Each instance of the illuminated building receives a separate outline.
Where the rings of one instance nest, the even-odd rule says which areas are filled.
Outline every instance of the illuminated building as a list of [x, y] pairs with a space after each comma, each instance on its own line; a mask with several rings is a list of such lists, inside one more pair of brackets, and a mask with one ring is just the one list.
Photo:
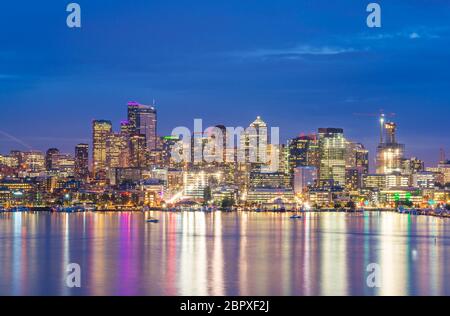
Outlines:
[[214, 188], [212, 191], [212, 200], [217, 203], [220, 204], [225, 199], [231, 199], [231, 200], [236, 202], [238, 198], [238, 190], [236, 186], [221, 186]]
[[18, 168], [19, 164], [19, 160], [17, 156], [10, 156], [12, 155], [6, 156], [0, 155], [0, 165], [6, 166], [10, 168]]
[[360, 143], [350, 142], [352, 141], [346, 141], [346, 151], [345, 156], [346, 164], [346, 168], [359, 168], [363, 174], [367, 174], [369, 170], [369, 154], [367, 149], [365, 149], [364, 145]]
[[288, 204], [292, 207], [296, 202], [294, 193], [292, 189], [285, 189], [263, 188], [256, 188], [248, 191], [247, 196], [246, 194], [245, 202], [250, 205], [260, 205], [272, 208], [277, 204], [277, 200], [281, 200], [282, 204], [286, 205]]
[[162, 137], [162, 159], [163, 165], [169, 168], [174, 168], [177, 164], [172, 158], [171, 160], [172, 152], [172, 151], [176, 145], [180, 140], [180, 138], [179, 137], [169, 136], [164, 136], [166, 137]]
[[386, 188], [399, 187], [409, 187], [411, 183], [411, 180], [409, 175], [404, 175], [399, 173], [395, 173], [393, 174], [389, 174], [385, 175], [386, 177]]
[[75, 177], [75, 161], [74, 157], [68, 154], [59, 154], [53, 156], [53, 163], [52, 170], [54, 170], [55, 171], [57, 176], [61, 178]]
[[441, 161], [438, 165], [438, 171], [443, 174], [443, 183], [444, 185], [448, 183], [450, 183], [450, 160], [446, 160], [448, 161]]
[[249, 128], [247, 128], [244, 135], [241, 135], [241, 148], [244, 148], [245, 152], [245, 158], [246, 162], [258, 164], [263, 164], [267, 163], [267, 152], [268, 134], [267, 127], [266, 123], [262, 120], [260, 116], [257, 116], [256, 120], [250, 124]]
[[197, 199], [203, 199], [204, 195], [204, 192], [208, 185], [208, 174], [203, 171], [186, 171], [183, 175], [183, 195], [190, 198]]
[[288, 176], [284, 173], [280, 172], [274, 172], [270, 173], [266, 172], [260, 172], [254, 171], [250, 173], [250, 188], [286, 188], [290, 186], [290, 180]]
[[319, 143], [316, 135], [307, 135], [295, 138], [288, 141], [288, 147], [289, 155], [288, 157], [289, 171], [292, 176], [294, 168], [304, 166], [310, 166], [318, 168], [320, 164], [320, 154]]
[[414, 157], [413, 157], [409, 159], [402, 159], [402, 163], [401, 161], [402, 167], [402, 173], [411, 175], [425, 170], [424, 161], [421, 160]]
[[333, 201], [333, 194], [331, 191], [325, 190], [316, 189], [308, 191], [307, 198], [308, 202], [316, 207], [327, 207], [331, 205]]
[[129, 166], [129, 151], [128, 140], [127, 136], [121, 133], [112, 133], [107, 136], [106, 145], [106, 164], [107, 168], [125, 168]]
[[115, 173], [116, 179], [114, 184], [119, 185], [125, 182], [132, 183], [137, 183], [143, 178], [142, 175], [142, 169], [140, 168], [115, 168]]
[[345, 141], [342, 128], [320, 128], [318, 133], [320, 150], [320, 160], [319, 179], [322, 181], [327, 181], [331, 180], [336, 186], [345, 186], [345, 153], [346, 149], [345, 145]]
[[[388, 122], [384, 124], [384, 129], [386, 133], [386, 139], [383, 143], [383, 137], [381, 137], [381, 141], [377, 148], [377, 173], [382, 174], [388, 174], [402, 171], [402, 162], [405, 148], [406, 147], [402, 144], [397, 143], [396, 138], [396, 124], [392, 122]], [[383, 121], [383, 118], [380, 120]]]
[[55, 168], [54, 163], [55, 165], [55, 156], [59, 155], [60, 152], [59, 149], [55, 148], [51, 148], [47, 150], [45, 160], [46, 170], [49, 171], [50, 171]]
[[144, 204], [150, 207], [157, 207], [161, 206], [163, 200], [165, 195], [165, 187], [163, 182], [158, 179], [150, 179], [144, 181], [140, 186], [140, 190], [143, 192]]
[[136, 102], [128, 102], [128, 118], [129, 128], [132, 134], [139, 134], [144, 135], [146, 142], [146, 147], [148, 150], [152, 150], [156, 149], [157, 145], [157, 112], [155, 106], [149, 106], [140, 104]]
[[435, 186], [436, 178], [436, 174], [433, 172], [422, 171], [414, 174], [413, 173], [412, 180], [412, 184], [414, 187], [426, 189], [433, 189]]
[[111, 133], [112, 129], [112, 125], [110, 121], [104, 120], [94, 120], [93, 123], [93, 167], [92, 171], [95, 178], [100, 179], [104, 179], [106, 176], [107, 160], [107, 141], [108, 137]]
[[383, 174], [368, 174], [363, 176], [363, 186], [365, 189], [374, 190], [378, 190], [385, 189], [386, 187], [386, 176]]
[[222, 174], [219, 172], [200, 170], [188, 170], [183, 173], [183, 195], [190, 198], [195, 199], [203, 199], [204, 195], [204, 192], [207, 187], [211, 187], [216, 186], [221, 184]]
[[178, 192], [183, 189], [183, 172], [184, 171], [180, 170], [169, 169], [167, 173], [167, 187], [169, 191], [174, 192]]
[[318, 175], [317, 168], [312, 166], [299, 166], [294, 168], [294, 178], [293, 176], [294, 191], [296, 194], [300, 194], [305, 192], [308, 188], [314, 186], [317, 180]]
[[133, 132], [132, 128], [128, 120], [124, 120], [120, 122], [120, 133], [123, 135], [127, 135], [129, 137]]
[[359, 190], [362, 186], [362, 173], [363, 175], [361, 168], [354, 167], [352, 168], [346, 168], [345, 171], [345, 188], [349, 191], [355, 191]]
[[380, 191], [380, 202], [392, 206], [396, 204], [411, 203], [416, 206], [419, 206], [423, 200], [422, 194], [420, 190], [413, 188], [405, 188], [392, 188]]
[[20, 178], [31, 177], [37, 177], [45, 175], [45, 156], [42, 152], [36, 151], [25, 152], [21, 153], [21, 159], [22, 161], [21, 168], [18, 174]]
[[89, 177], [89, 145], [87, 144], [78, 144], [75, 148], [75, 176], [77, 179], [86, 181]]
[[140, 134], [133, 134], [130, 138], [130, 166], [133, 167], [137, 168], [146, 167], [147, 165], [147, 148], [146, 139], [144, 135]]
[[163, 157], [163, 150], [156, 149], [158, 150], [153, 150], [149, 152], [147, 152], [147, 162], [148, 166], [162, 167], [164, 166]]

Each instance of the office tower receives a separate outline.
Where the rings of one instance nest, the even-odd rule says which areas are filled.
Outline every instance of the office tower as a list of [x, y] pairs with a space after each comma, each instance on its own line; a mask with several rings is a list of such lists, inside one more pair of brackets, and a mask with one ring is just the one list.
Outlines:
[[359, 167], [347, 167], [345, 170], [345, 187], [347, 191], [356, 191], [362, 188], [362, 184], [363, 174], [367, 173], [363, 173], [361, 168]]
[[315, 183], [317, 179], [317, 168], [312, 166], [299, 166], [294, 168], [293, 175], [294, 173], [294, 179], [293, 183], [294, 191], [296, 194], [300, 194], [305, 192], [308, 188], [309, 187], [315, 186]]
[[360, 168], [364, 174], [367, 174], [369, 170], [369, 156], [368, 151], [363, 144], [349, 141], [346, 141], [346, 153], [345, 157], [346, 163], [346, 168]]
[[145, 136], [146, 142], [146, 146], [147, 150], [152, 150], [156, 149], [157, 145], [157, 112], [155, 106], [149, 106], [140, 104], [136, 102], [128, 102], [128, 121], [130, 130], [134, 134], [140, 134]]
[[60, 178], [65, 178], [74, 177], [75, 175], [75, 167], [76, 163], [75, 159], [72, 155], [66, 154], [59, 154], [55, 156], [54, 157], [54, 163], [53, 168], [52, 170], [56, 171], [56, 176]]
[[240, 145], [243, 150], [244, 148], [245, 161], [248, 162], [261, 165], [267, 163], [267, 152], [268, 134], [267, 127], [266, 123], [262, 120], [260, 116], [257, 116], [256, 120], [250, 124], [243, 135], [241, 135]]
[[45, 162], [46, 170], [49, 171], [50, 171], [55, 168], [54, 164], [55, 160], [55, 157], [60, 154], [60, 153], [59, 149], [55, 148], [49, 148], [46, 153]]
[[163, 137], [162, 138], [162, 161], [164, 166], [170, 168], [171, 168], [175, 167], [176, 163], [173, 159], [171, 159], [173, 149], [180, 140], [180, 138], [179, 137], [171, 136], [165, 136]]
[[[225, 125], [216, 125], [212, 130], [208, 129], [206, 132], [210, 143], [208, 144], [212, 150], [209, 150], [210, 158], [205, 157], [205, 159], [210, 161], [214, 159], [216, 164], [222, 164], [227, 162], [227, 153], [233, 153], [233, 150], [227, 150], [227, 133]], [[217, 136], [221, 136], [221, 139], [217, 138]]]
[[120, 122], [120, 133], [123, 135], [127, 135], [128, 137], [133, 133], [132, 128], [128, 120], [124, 120]]
[[112, 129], [112, 125], [110, 121], [104, 120], [94, 120], [93, 123], [93, 166], [92, 170], [94, 177], [100, 179], [104, 179], [106, 175], [107, 138], [111, 133]]
[[289, 171], [292, 176], [294, 168], [302, 166], [312, 166], [318, 168], [320, 163], [320, 156], [319, 143], [316, 135], [303, 135], [288, 141], [289, 154], [288, 159], [289, 167]]
[[342, 128], [320, 128], [318, 134], [319, 138], [320, 156], [319, 180], [322, 182], [329, 182], [333, 185], [341, 186], [345, 186], [345, 140]]
[[133, 134], [130, 138], [130, 165], [131, 167], [140, 168], [144, 167], [147, 165], [146, 160], [147, 156], [146, 155], [147, 152], [146, 147], [147, 149], [146, 142], [146, 138], [144, 135], [140, 134]]
[[89, 145], [87, 144], [78, 144], [75, 148], [75, 176], [77, 179], [86, 181], [89, 177]]
[[[382, 142], [378, 145], [377, 150], [377, 167], [376, 169], [378, 174], [389, 174], [402, 171], [402, 162], [405, 149], [405, 145], [397, 143], [396, 138], [396, 124], [392, 122], [388, 122], [384, 124], [384, 129], [386, 136], [385, 140], [383, 142], [383, 137], [380, 138]], [[384, 119], [382, 117], [381, 121]]]
[[117, 168], [121, 167], [123, 168], [128, 167], [129, 153], [128, 138], [125, 134], [119, 133], [112, 133], [107, 136], [106, 145], [106, 166], [109, 168]]

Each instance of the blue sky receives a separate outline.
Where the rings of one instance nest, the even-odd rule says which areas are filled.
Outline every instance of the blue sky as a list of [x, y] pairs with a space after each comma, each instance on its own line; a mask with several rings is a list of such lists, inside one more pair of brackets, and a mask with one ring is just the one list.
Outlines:
[[130, 99], [149, 104], [156, 98], [159, 114], [160, 134], [168, 134], [176, 126], [193, 126], [193, 118], [203, 118], [206, 124], [224, 124], [228, 126], [247, 126], [258, 114], [271, 126], [280, 126], [283, 139], [305, 132], [315, 131], [319, 127], [343, 127], [349, 139], [360, 141], [369, 147], [373, 161], [375, 144], [379, 136], [376, 117], [358, 116], [353, 113], [378, 113], [380, 109], [396, 113], [395, 121], [399, 124], [398, 139], [407, 145], [407, 154], [425, 159], [428, 165], [437, 162], [440, 146], [450, 152], [448, 121], [450, 114], [450, 1], [422, 0], [377, 1], [382, 5], [382, 28], [370, 30], [366, 25], [366, 5], [371, 1], [351, 0], [282, 0], [150, 1], [146, 0], [124, 1], [78, 1], [82, 9], [82, 29], [67, 29], [65, 6], [70, 2], [49, 0], [26, 3], [9, 1], [3, 4], [0, 16], [0, 154], [13, 149], [25, 149], [24, 143], [33, 148], [43, 150], [55, 146], [72, 153], [74, 144], [90, 140], [92, 119], [111, 119], [116, 125], [126, 114], [126, 104]]

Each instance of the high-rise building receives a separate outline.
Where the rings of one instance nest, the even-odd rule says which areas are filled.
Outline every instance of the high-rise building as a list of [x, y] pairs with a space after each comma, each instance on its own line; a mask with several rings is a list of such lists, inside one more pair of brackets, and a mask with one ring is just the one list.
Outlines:
[[155, 106], [149, 106], [140, 104], [136, 102], [128, 102], [128, 119], [129, 127], [132, 133], [137, 133], [145, 136], [147, 150], [152, 150], [156, 149], [157, 145], [157, 112]]
[[[377, 173], [382, 174], [390, 174], [402, 171], [402, 162], [405, 149], [405, 145], [397, 143], [396, 138], [396, 124], [392, 122], [388, 122], [384, 124], [384, 129], [386, 136], [385, 141], [383, 141], [383, 137], [381, 137], [381, 142], [377, 148]], [[384, 120], [382, 116], [381, 120]]]
[[308, 187], [310, 187], [314, 186], [317, 179], [317, 168], [313, 166], [299, 166], [294, 168], [294, 174], [293, 181], [294, 185], [293, 185], [295, 194], [299, 194], [304, 193]]
[[92, 171], [95, 178], [103, 179], [105, 176], [107, 164], [106, 165], [107, 151], [107, 141], [108, 137], [111, 133], [112, 129], [112, 125], [111, 121], [103, 120], [94, 120], [93, 123], [93, 166]]
[[319, 128], [319, 133], [320, 159], [319, 180], [332, 182], [334, 185], [341, 186], [345, 186], [345, 153], [346, 149], [343, 129], [339, 128]]
[[87, 180], [89, 176], [89, 145], [87, 144], [78, 144], [75, 148], [75, 177], [80, 180]]
[[260, 116], [257, 116], [256, 120], [251, 123], [245, 134], [241, 139], [241, 146], [245, 149], [245, 153], [246, 161], [252, 163], [259, 164], [263, 164], [267, 163], [267, 151], [268, 135], [267, 124], [262, 120]]
[[120, 168], [118, 167], [124, 168], [128, 167], [129, 153], [128, 138], [126, 134], [118, 133], [112, 133], [107, 137], [106, 150], [106, 166], [109, 168]]
[[309, 166], [318, 168], [320, 164], [320, 156], [319, 143], [316, 135], [305, 135], [294, 138], [288, 141], [289, 159], [288, 157], [289, 165], [289, 170], [292, 175], [295, 167], [300, 167], [305, 166]]
[[147, 153], [146, 146], [146, 139], [144, 135], [140, 134], [133, 134], [130, 138], [130, 165], [131, 167], [140, 168], [145, 167], [147, 163], [146, 162], [147, 158], [146, 153]]
[[369, 154], [367, 149], [365, 149], [364, 145], [360, 143], [350, 142], [352, 141], [346, 141], [346, 154], [345, 158], [346, 162], [346, 168], [360, 168], [364, 174], [367, 174], [369, 170]]
[[49, 171], [50, 171], [55, 168], [55, 156], [59, 155], [60, 153], [59, 149], [55, 148], [49, 148], [46, 153], [45, 162], [46, 170]]

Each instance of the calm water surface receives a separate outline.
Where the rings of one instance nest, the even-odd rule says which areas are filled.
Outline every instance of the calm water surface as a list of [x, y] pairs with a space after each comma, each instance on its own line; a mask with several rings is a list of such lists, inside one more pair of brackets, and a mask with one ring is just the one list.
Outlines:
[[[217, 212], [209, 214], [198, 212], [172, 213], [152, 212], [146, 215], [161, 219], [158, 224], [145, 223], [143, 213], [38, 214], [21, 213], [0, 214], [0, 295], [450, 295], [450, 220], [428, 217], [417, 217], [392, 213], [345, 214], [341, 213], [307, 214], [302, 220], [290, 220], [288, 214], [260, 213], [225, 213]], [[81, 288], [71, 289], [65, 285], [67, 263], [78, 263], [81, 267]], [[381, 268], [381, 287], [374, 289], [366, 287], [367, 267], [371, 263], [378, 263]]]

